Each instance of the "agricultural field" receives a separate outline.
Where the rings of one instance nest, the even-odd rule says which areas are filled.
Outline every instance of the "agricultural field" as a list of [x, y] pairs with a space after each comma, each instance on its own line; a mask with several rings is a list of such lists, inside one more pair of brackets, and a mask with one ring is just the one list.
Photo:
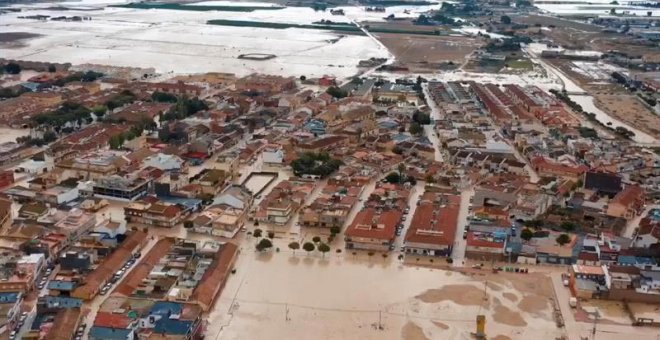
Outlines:
[[472, 38], [466, 38], [443, 36], [433, 37], [417, 35], [377, 34], [378, 38], [396, 58], [397, 61], [404, 64], [413, 70], [422, 70], [437, 69], [436, 65], [450, 61], [454, 64], [458, 66], [462, 65], [465, 61], [466, 57], [483, 44], [480, 40]]

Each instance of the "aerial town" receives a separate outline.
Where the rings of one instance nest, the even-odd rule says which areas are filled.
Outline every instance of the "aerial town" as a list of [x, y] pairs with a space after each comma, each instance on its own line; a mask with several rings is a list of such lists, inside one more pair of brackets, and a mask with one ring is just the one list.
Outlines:
[[0, 0], [0, 340], [376, 339], [432, 340], [443, 339], [658, 340], [660, 331], [660, 4], [646, 0], [432, 0], [164, 1], [93, 0], [65, 1]]

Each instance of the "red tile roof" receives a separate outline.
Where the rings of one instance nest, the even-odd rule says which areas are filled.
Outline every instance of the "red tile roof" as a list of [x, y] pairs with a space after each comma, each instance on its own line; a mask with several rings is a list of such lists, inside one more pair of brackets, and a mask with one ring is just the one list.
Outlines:
[[486, 239], [477, 237], [477, 233], [470, 231], [467, 237], [467, 247], [498, 248], [496, 249], [504, 248], [505, 242], [490, 241]]
[[455, 237], [461, 200], [459, 196], [453, 195], [447, 195], [443, 197], [447, 199], [446, 204], [439, 205], [432, 202], [424, 202], [417, 207], [414, 214], [409, 228], [405, 236], [405, 243], [413, 242], [416, 243], [440, 245], [449, 246], [453, 244]]
[[618, 193], [616, 195], [610, 202], [610, 204], [617, 203], [627, 207], [634, 203], [638, 200], [642, 199], [644, 195], [644, 190], [640, 187], [636, 185], [632, 185], [625, 188], [625, 189]]
[[94, 326], [101, 327], [120, 329], [126, 329], [130, 325], [132, 320], [125, 314], [105, 312], [98, 312], [94, 321]]
[[359, 212], [346, 232], [346, 236], [387, 240], [393, 240], [395, 236], [396, 225], [401, 221], [402, 214], [400, 211], [392, 210], [385, 211], [378, 215], [375, 208], [368, 208]]

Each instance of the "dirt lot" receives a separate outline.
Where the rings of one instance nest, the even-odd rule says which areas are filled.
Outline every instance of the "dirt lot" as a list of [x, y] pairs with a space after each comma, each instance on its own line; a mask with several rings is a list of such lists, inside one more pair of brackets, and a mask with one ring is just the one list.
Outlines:
[[376, 36], [396, 57], [397, 61], [404, 63], [413, 69], [425, 69], [434, 68], [433, 64], [443, 63], [451, 60], [455, 64], [460, 65], [464, 62], [466, 57], [483, 44], [481, 40], [464, 37], [435, 36], [413, 35], [387, 34], [380, 34]]
[[641, 102], [635, 95], [625, 92], [592, 92], [595, 99], [595, 104], [598, 108], [627, 123], [641, 130], [654, 136], [660, 136], [660, 117], [658, 116], [644, 105]]

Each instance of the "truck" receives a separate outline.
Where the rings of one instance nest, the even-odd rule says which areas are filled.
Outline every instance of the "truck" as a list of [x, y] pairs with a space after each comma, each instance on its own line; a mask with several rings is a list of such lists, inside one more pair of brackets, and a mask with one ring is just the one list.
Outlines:
[[577, 306], [577, 299], [574, 297], [570, 297], [569, 300], [569, 304], [571, 308], [576, 308]]

